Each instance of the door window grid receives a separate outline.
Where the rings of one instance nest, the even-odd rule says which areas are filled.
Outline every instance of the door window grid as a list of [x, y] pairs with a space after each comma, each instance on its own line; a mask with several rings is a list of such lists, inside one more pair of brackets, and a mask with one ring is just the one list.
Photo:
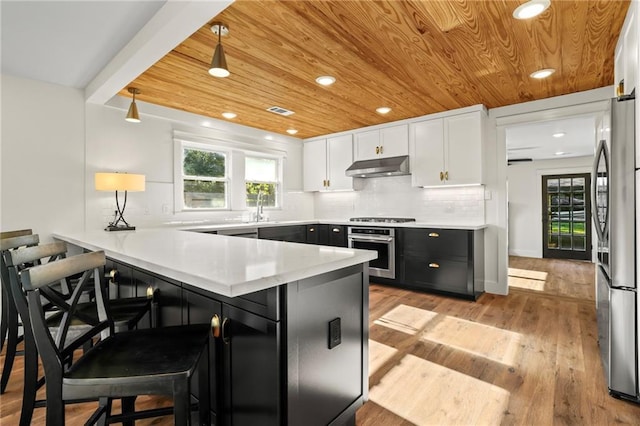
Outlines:
[[586, 182], [584, 177], [571, 177], [569, 178], [555, 178], [547, 180], [547, 202], [549, 219], [548, 224], [548, 239], [547, 248], [554, 249], [580, 251], [587, 251], [586, 236], [588, 222], [585, 199]]

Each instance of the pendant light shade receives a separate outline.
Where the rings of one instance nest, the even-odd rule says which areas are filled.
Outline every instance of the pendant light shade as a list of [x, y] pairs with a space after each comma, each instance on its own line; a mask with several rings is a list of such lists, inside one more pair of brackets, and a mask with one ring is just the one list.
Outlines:
[[140, 89], [129, 87], [128, 90], [129, 93], [132, 93], [133, 97], [132, 102], [130, 106], [125, 120], [129, 122], [138, 123], [140, 122], [137, 106], [135, 102], [135, 95], [140, 93]]
[[211, 29], [214, 34], [218, 35], [218, 40], [208, 73], [215, 77], [226, 77], [230, 76], [223, 47], [221, 43], [221, 36], [229, 33], [228, 27], [222, 23], [217, 22], [212, 25]]

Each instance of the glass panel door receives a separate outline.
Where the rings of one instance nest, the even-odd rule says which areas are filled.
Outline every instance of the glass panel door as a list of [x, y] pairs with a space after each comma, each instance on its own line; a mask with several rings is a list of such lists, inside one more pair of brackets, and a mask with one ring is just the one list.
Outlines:
[[590, 214], [589, 192], [590, 184], [590, 174], [576, 174], [572, 175], [565, 175], [543, 176], [543, 258], [558, 258], [591, 260], [591, 229], [589, 220]]

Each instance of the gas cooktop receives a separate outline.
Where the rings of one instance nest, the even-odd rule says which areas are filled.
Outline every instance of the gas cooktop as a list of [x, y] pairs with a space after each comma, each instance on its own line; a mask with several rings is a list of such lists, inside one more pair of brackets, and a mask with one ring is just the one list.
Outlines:
[[357, 217], [348, 219], [352, 222], [370, 222], [393, 223], [397, 223], [414, 222], [417, 220], [414, 218], [403, 218], [381, 217]]

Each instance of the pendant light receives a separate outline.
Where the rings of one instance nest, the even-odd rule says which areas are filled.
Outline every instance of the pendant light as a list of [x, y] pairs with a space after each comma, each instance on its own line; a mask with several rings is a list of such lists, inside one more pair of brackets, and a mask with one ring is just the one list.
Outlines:
[[220, 22], [216, 22], [212, 25], [211, 29], [214, 34], [218, 35], [218, 43], [216, 46], [210, 69], [209, 69], [208, 73], [215, 77], [228, 77], [230, 74], [227, 65], [223, 47], [221, 43], [221, 36], [229, 34], [229, 27]]
[[139, 89], [132, 87], [130, 87], [126, 90], [133, 95], [133, 98], [126, 117], [125, 120], [129, 122], [138, 123], [140, 122], [137, 106], [135, 102], [135, 98], [136, 94], [140, 94], [141, 93]]

